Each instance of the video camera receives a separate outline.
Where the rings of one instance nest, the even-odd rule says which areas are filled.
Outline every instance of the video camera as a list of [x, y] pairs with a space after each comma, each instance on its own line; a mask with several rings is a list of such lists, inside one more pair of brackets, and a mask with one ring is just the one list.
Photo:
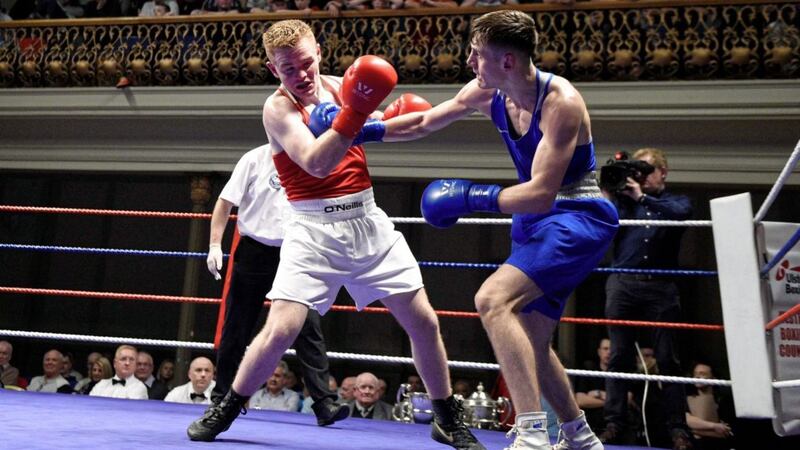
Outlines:
[[627, 178], [631, 178], [640, 184], [643, 184], [648, 175], [652, 173], [655, 169], [652, 165], [644, 161], [630, 159], [627, 152], [621, 151], [614, 154], [614, 157], [608, 160], [605, 166], [601, 167], [599, 184], [600, 188], [611, 193], [619, 193], [627, 189]]

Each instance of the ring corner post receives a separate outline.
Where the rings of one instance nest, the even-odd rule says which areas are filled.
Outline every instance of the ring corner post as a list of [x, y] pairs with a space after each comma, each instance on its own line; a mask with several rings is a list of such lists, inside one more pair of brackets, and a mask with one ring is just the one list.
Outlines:
[[773, 418], [775, 414], [772, 383], [771, 366], [766, 338], [765, 319], [751, 199], [749, 192], [732, 196], [712, 199], [710, 203], [715, 251], [716, 255], [727, 351], [736, 413], [738, 417], [759, 418]]

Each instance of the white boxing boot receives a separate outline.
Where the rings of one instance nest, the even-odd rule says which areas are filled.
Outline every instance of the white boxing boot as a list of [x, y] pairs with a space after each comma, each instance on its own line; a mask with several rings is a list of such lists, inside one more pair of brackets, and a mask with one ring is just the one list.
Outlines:
[[604, 446], [592, 430], [586, 420], [584, 412], [581, 410], [579, 416], [570, 422], [560, 423], [559, 441], [553, 448], [553, 450], [604, 450]]
[[551, 450], [550, 442], [547, 431], [547, 420], [545, 412], [530, 412], [517, 415], [514, 426], [506, 436], [509, 437], [513, 434], [517, 434], [514, 442], [504, 450]]

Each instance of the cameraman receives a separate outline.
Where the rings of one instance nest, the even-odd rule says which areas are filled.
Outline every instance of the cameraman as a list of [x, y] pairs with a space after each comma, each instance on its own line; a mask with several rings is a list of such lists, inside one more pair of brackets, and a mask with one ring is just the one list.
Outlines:
[[[652, 148], [645, 148], [634, 152], [633, 159], [646, 162], [654, 168], [650, 173], [634, 170], [624, 187], [615, 192], [603, 191], [605, 196], [614, 203], [618, 210], [620, 219], [673, 220], [686, 220], [691, 216], [692, 208], [688, 197], [668, 193], [665, 188], [668, 171], [667, 161], [662, 151]], [[605, 313], [608, 319], [660, 321], [676, 322], [680, 315], [679, 293], [676, 284], [667, 277], [636, 274], [613, 274], [607, 279]], [[613, 268], [672, 269], [677, 267], [680, 242], [684, 227], [637, 226], [620, 228], [614, 240]], [[601, 441], [608, 443], [621, 443], [634, 431], [628, 429], [628, 385], [625, 380], [607, 379], [606, 384], [607, 397], [604, 409], [606, 429], [600, 436]], [[685, 417], [687, 403], [683, 384], [663, 384], [665, 424], [674, 449], [691, 449], [692, 445]], [[612, 372], [635, 372], [637, 355], [635, 345], [638, 327], [610, 326], [611, 353], [608, 370]], [[658, 328], [653, 331], [651, 340], [661, 375], [681, 375], [678, 359], [675, 352], [672, 332], [668, 329]]]

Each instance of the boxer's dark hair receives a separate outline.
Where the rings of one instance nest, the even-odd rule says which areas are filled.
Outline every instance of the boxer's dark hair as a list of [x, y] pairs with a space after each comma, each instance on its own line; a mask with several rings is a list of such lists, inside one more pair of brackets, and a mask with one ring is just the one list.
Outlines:
[[501, 10], [485, 14], [473, 20], [470, 35], [470, 44], [488, 45], [517, 51], [533, 58], [537, 47], [538, 39], [535, 22], [531, 16], [523, 12], [515, 10]]

